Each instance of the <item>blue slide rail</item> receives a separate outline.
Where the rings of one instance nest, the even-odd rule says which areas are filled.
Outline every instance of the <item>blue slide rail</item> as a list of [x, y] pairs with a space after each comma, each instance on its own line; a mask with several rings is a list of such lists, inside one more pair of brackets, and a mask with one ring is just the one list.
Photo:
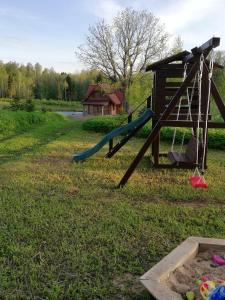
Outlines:
[[89, 149], [74, 155], [73, 158], [74, 161], [77, 162], [84, 160], [93, 155], [97, 152], [106, 144], [113, 138], [122, 134], [126, 134], [137, 128], [137, 127], [144, 126], [144, 124], [152, 118], [153, 114], [152, 110], [148, 108], [136, 119], [133, 121], [129, 123], [116, 128], [107, 134], [101, 141], [91, 148]]

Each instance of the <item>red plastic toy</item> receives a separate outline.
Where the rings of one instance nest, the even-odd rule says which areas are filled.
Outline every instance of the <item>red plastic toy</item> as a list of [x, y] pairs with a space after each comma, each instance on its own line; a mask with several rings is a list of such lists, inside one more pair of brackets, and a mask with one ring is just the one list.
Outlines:
[[189, 180], [190, 180], [191, 185], [195, 188], [206, 188], [207, 190], [208, 186], [208, 185], [205, 180], [204, 177], [200, 176], [191, 176]]

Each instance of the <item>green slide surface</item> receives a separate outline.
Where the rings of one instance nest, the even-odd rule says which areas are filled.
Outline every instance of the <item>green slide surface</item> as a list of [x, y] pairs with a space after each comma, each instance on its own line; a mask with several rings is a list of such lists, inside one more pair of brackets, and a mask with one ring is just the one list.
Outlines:
[[116, 128], [106, 135], [101, 141], [91, 148], [89, 149], [74, 155], [73, 160], [77, 162], [84, 160], [91, 156], [97, 152], [106, 144], [112, 139], [117, 136], [119, 135], [128, 133], [140, 126], [144, 126], [144, 124], [152, 118], [153, 114], [152, 110], [150, 109], [146, 109], [138, 118], [133, 121], [129, 123]]

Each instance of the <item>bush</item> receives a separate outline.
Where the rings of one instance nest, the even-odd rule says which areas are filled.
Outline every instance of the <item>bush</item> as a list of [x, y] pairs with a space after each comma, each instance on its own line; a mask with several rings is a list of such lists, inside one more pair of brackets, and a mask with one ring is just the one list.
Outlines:
[[35, 110], [35, 106], [33, 101], [29, 99], [27, 100], [26, 100], [23, 106], [23, 110], [28, 111], [26, 112], [31, 112]]
[[41, 109], [42, 112], [45, 113], [48, 111], [46, 107], [44, 106], [42, 106]]
[[[100, 117], [96, 117], [85, 120], [82, 125], [83, 129], [86, 130], [98, 132], [107, 133], [119, 126], [125, 118], [121, 116], [102, 116]], [[225, 129], [209, 129], [209, 136], [208, 145], [210, 148], [217, 149], [225, 150]], [[177, 128], [176, 139], [176, 143], [181, 143], [184, 132], [185, 134], [185, 143], [189, 140], [191, 136], [191, 129], [183, 128]], [[174, 132], [174, 128], [168, 127], [164, 127], [161, 131], [160, 138], [164, 141], [168, 141], [172, 143], [173, 134]], [[137, 137], [145, 138], [149, 135], [151, 128], [151, 122], [150, 122], [142, 128], [138, 133]]]
[[122, 115], [119, 115], [115, 117], [111, 116], [105, 116], [95, 117], [88, 119], [82, 123], [82, 125], [83, 129], [92, 131], [105, 133], [109, 132], [120, 125], [125, 119], [126, 121], [126, 116]]
[[21, 99], [16, 98], [12, 100], [8, 108], [9, 109], [13, 111], [23, 110], [27, 112], [33, 112], [35, 110], [35, 106], [33, 101], [30, 99], [23, 101], [19, 100]]
[[8, 108], [14, 111], [21, 110], [22, 105], [20, 99], [16, 98], [17, 99], [13, 99]]

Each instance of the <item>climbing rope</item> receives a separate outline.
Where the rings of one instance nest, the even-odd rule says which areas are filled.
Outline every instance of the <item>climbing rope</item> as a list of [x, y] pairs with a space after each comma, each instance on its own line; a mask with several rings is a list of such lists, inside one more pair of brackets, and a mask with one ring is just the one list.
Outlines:
[[200, 65], [198, 75], [198, 112], [197, 129], [196, 135], [197, 140], [196, 149], [196, 168], [199, 168], [199, 150], [200, 132], [200, 123], [202, 119], [201, 109], [202, 103], [201, 105], [202, 89], [202, 78], [203, 72], [204, 56], [205, 55], [201, 54], [200, 59]]
[[198, 188], [208, 188], [208, 185], [204, 178], [205, 164], [206, 153], [207, 141], [208, 121], [209, 117], [209, 109], [211, 90], [211, 84], [213, 71], [214, 61], [214, 53], [212, 48], [210, 55], [209, 69], [208, 78], [208, 94], [206, 110], [205, 122], [204, 131], [204, 135], [202, 143], [203, 147], [203, 153], [201, 162], [201, 166], [200, 167], [199, 158], [199, 152], [200, 130], [200, 121], [202, 121], [201, 103], [202, 89], [202, 78], [203, 72], [204, 58], [203, 54], [201, 55], [200, 60], [200, 66], [198, 76], [199, 98], [198, 120], [197, 127], [197, 137], [196, 168], [195, 168], [193, 176], [190, 177], [190, 181], [193, 187]]
[[[191, 97], [189, 94], [188, 87], [187, 90], [187, 94], [188, 108], [188, 112], [186, 120], [189, 121], [189, 120], [192, 121], [191, 106], [192, 104], [195, 91], [195, 88], [197, 80], [197, 75], [195, 75], [195, 76], [191, 92]], [[183, 149], [185, 137], [185, 132], [183, 132], [182, 140], [181, 145], [181, 152]], [[192, 126], [192, 136], [194, 136], [194, 131]]]
[[211, 86], [213, 71], [214, 64], [215, 54], [212, 48], [210, 55], [209, 69], [208, 80], [208, 95], [206, 111], [206, 116], [204, 132], [203, 147], [202, 164], [202, 172], [204, 175], [205, 163], [206, 152], [207, 142], [207, 134], [208, 128], [209, 110], [210, 104], [211, 90]]

